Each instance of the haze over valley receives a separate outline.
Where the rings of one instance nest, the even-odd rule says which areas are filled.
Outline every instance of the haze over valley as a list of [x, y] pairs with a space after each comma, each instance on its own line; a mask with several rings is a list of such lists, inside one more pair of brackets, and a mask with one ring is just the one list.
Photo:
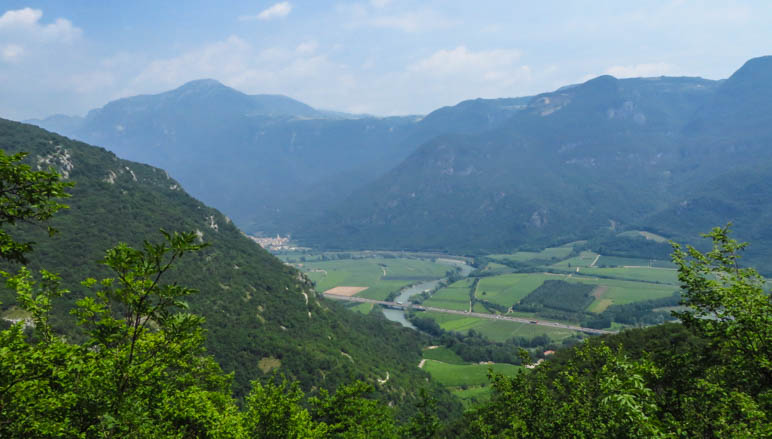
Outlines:
[[317, 2], [197, 3], [66, 5], [42, 0], [0, 9], [0, 273], [7, 283], [0, 291], [0, 437], [465, 438], [587, 438], [772, 437], [772, 228], [772, 56], [763, 42], [771, 9], [765, 5], [657, 1], [643, 8], [619, 4], [554, 3], [529, 5], [373, 0], [323, 5]]

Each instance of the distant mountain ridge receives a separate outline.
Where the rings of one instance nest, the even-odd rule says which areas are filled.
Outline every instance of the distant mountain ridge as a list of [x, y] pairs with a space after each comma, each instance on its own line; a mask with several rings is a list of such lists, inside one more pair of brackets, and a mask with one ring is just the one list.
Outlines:
[[[426, 249], [475, 252], [504, 250], [558, 243], [641, 227], [675, 238], [691, 238], [706, 230], [708, 217], [713, 227], [734, 220], [739, 236], [766, 250], [772, 248], [772, 233], [763, 225], [772, 213], [772, 200], [767, 189], [743, 182], [768, 174], [772, 150], [772, 57], [750, 60], [727, 80], [713, 81], [700, 78], [644, 78], [624, 79], [602, 76], [583, 83], [532, 97], [525, 107], [494, 128], [476, 134], [439, 136], [420, 146], [405, 161], [374, 182], [362, 188], [296, 233], [299, 239], [315, 246]], [[704, 207], [691, 209], [688, 203], [711, 199]]]
[[[251, 97], [208, 81], [190, 83], [166, 94], [140, 98], [155, 102], [134, 112], [113, 110], [117, 102], [103, 107], [92, 120], [66, 134], [100, 144], [122, 155], [168, 168], [192, 193], [228, 213], [250, 232], [291, 233], [304, 244], [328, 248], [379, 248], [451, 251], [497, 251], [582, 239], [640, 227], [678, 238], [706, 231], [691, 228], [690, 214], [706, 218], [706, 211], [684, 209], [692, 200], [716, 197], [713, 221], [736, 221], [740, 238], [753, 240], [760, 247], [772, 246], [772, 239], [737, 199], [722, 191], [707, 194], [700, 190], [728, 173], [766, 172], [772, 140], [772, 57], [751, 59], [728, 79], [716, 81], [689, 77], [666, 77], [619, 79], [607, 75], [531, 97], [471, 100], [437, 110], [423, 117], [347, 118], [294, 106], [298, 111], [256, 110]], [[182, 94], [188, 105], [170, 105]], [[71, 121], [59, 118], [56, 122], [65, 129]], [[214, 105], [223, 94], [224, 109]], [[757, 231], [744, 236], [742, 229]], [[743, 191], [741, 181], [733, 186]]]
[[194, 195], [229, 214], [239, 225], [252, 232], [283, 233], [291, 232], [318, 215], [326, 208], [339, 202], [355, 189], [379, 176], [396, 165], [422, 143], [446, 131], [449, 125], [458, 133], [484, 131], [524, 106], [524, 98], [467, 101], [454, 107], [445, 107], [427, 116], [377, 117], [319, 110], [284, 96], [272, 95], [248, 95], [209, 79], [191, 81], [169, 92], [119, 99], [91, 112], [84, 118], [58, 116], [29, 122], [74, 138], [106, 147], [119, 156], [165, 168]]

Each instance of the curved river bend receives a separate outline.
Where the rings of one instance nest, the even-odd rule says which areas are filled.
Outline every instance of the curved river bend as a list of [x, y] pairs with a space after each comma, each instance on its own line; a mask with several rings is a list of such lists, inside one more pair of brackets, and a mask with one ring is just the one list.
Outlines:
[[[438, 286], [438, 284], [446, 280], [445, 278], [418, 283], [407, 287], [402, 290], [395, 300], [397, 302], [408, 303], [410, 297], [428, 290], [432, 290]], [[397, 322], [406, 327], [414, 329], [416, 328], [405, 318], [405, 314], [403, 310], [383, 308], [382, 312], [387, 319]], [[438, 263], [460, 268], [462, 277], [466, 277], [473, 271], [473, 267], [460, 260], [442, 259], [437, 259]]]

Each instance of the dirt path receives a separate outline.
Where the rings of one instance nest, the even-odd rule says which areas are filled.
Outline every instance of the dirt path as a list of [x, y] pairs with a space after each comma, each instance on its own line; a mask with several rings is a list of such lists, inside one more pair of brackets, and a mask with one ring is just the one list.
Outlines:
[[419, 362], [418, 367], [419, 368], [423, 368], [424, 364], [425, 366], [426, 360], [427, 359], [423, 359]]
[[590, 267], [594, 267], [598, 261], [601, 255], [597, 255], [593, 262], [588, 266]]
[[389, 381], [390, 377], [388, 370], [385, 379], [377, 379], [378, 383], [382, 385]]

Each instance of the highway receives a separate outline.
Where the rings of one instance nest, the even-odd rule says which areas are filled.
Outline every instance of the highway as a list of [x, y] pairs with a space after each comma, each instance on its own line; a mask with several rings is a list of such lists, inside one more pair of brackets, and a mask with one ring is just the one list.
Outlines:
[[324, 297], [335, 300], [377, 304], [395, 308], [419, 310], [461, 315], [465, 316], [530, 324], [541, 326], [579, 331], [592, 334], [610, 334], [615, 332], [605, 330], [588, 328], [561, 323], [544, 321], [533, 319], [493, 314], [453, 310], [417, 305], [376, 300], [352, 296], [344, 296], [324, 293]]

